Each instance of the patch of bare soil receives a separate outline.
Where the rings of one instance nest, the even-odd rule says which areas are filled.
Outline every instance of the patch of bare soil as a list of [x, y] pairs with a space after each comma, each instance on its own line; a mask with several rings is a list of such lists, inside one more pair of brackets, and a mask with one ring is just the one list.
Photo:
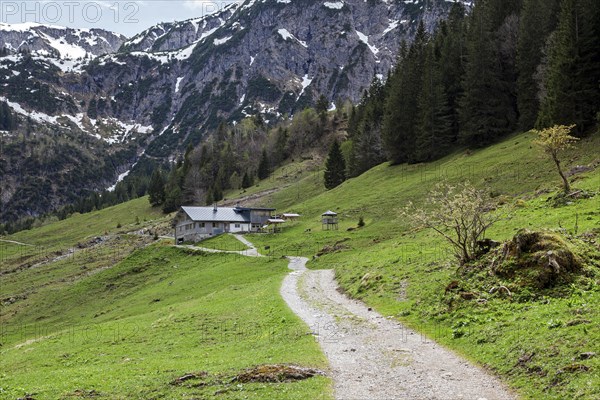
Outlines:
[[207, 377], [208, 373], [204, 371], [200, 371], [198, 372], [188, 373], [181, 376], [171, 381], [170, 384], [175, 386], [183, 384], [185, 382], [192, 380], [202, 379]]
[[317, 375], [325, 375], [323, 371], [315, 369], [291, 365], [273, 364], [275, 365], [261, 365], [246, 370], [235, 377], [236, 381], [244, 383], [253, 382], [272, 383], [289, 382], [307, 379]]
[[350, 247], [344, 243], [350, 240], [349, 238], [345, 238], [336, 242], [332, 245], [325, 245], [315, 256], [320, 257], [326, 254], [334, 253], [337, 252], [349, 249]]
[[69, 397], [88, 398], [92, 398], [101, 397], [101, 393], [95, 390], [88, 390], [78, 389], [73, 392], [73, 393], [68, 395]]

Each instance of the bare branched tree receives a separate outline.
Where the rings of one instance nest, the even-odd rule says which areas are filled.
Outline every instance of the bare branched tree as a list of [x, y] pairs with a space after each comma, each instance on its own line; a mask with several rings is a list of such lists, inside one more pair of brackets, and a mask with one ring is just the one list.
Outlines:
[[455, 254], [461, 265], [477, 258], [478, 249], [478, 243], [485, 235], [486, 230], [501, 218], [500, 214], [493, 211], [493, 207], [487, 195], [483, 192], [478, 190], [468, 183], [464, 183], [456, 186], [445, 184], [438, 184], [426, 200], [426, 208], [417, 207], [410, 203], [403, 209], [402, 214], [413, 226], [418, 227], [430, 228], [443, 237], [452, 245]]

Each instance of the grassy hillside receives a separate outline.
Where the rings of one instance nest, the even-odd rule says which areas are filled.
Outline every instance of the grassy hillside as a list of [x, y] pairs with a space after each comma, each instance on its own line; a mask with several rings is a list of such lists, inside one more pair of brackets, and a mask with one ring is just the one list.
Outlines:
[[[17, 303], [3, 307], [0, 398], [15, 398], [30, 394], [37, 399], [53, 399], [95, 395], [114, 399], [203, 398], [219, 392], [225, 398], [330, 398], [329, 380], [320, 376], [293, 383], [266, 384], [262, 383], [238, 383], [231, 380], [245, 368], [261, 364], [287, 363], [326, 368], [325, 359], [307, 328], [285, 305], [279, 294], [281, 279], [287, 272], [286, 261], [219, 255], [207, 255], [157, 244], [136, 251], [118, 265], [72, 283], [59, 285], [19, 307]], [[198, 375], [188, 381], [173, 384], [174, 380], [191, 372]]]
[[8, 237], [0, 237], [0, 239], [24, 243], [20, 244], [0, 241], [0, 266], [11, 263], [34, 262], [42, 256], [58, 251], [63, 251], [79, 243], [83, 243], [94, 237], [141, 229], [148, 225], [148, 221], [166, 220], [160, 209], [151, 207], [146, 196], [122, 204], [85, 214], [76, 214], [64, 220], [51, 223], [34, 229], [22, 231]]
[[[320, 177], [307, 177], [292, 187], [271, 195], [271, 203], [282, 211], [294, 211], [303, 214], [301, 221], [285, 229], [284, 234], [253, 237], [254, 242], [261, 247], [269, 246], [271, 254], [299, 254], [314, 258], [309, 265], [313, 268], [335, 268], [338, 281], [350, 296], [362, 299], [386, 315], [392, 315], [450, 347], [497, 372], [526, 398], [595, 398], [600, 396], [600, 358], [584, 353], [599, 353], [600, 258], [590, 258], [584, 275], [557, 291], [521, 292], [509, 299], [487, 293], [494, 282], [461, 276], [446, 244], [429, 230], [414, 230], [399, 214], [409, 200], [421, 205], [431, 189], [439, 182], [455, 183], [467, 180], [488, 191], [502, 208], [518, 206], [512, 210], [510, 219], [501, 221], [488, 232], [488, 237], [498, 240], [509, 240], [520, 228], [556, 230], [564, 235], [584, 237], [591, 243], [600, 244], [600, 194], [556, 209], [548, 199], [555, 195], [561, 181], [551, 161], [532, 144], [531, 134], [520, 134], [487, 149], [452, 155], [432, 164], [391, 166], [383, 164], [327, 193], [322, 189]], [[584, 140], [564, 157], [567, 171], [579, 164], [586, 171], [571, 176], [575, 190], [600, 191], [600, 134]], [[455, 279], [476, 293], [480, 302], [462, 300], [444, 290]], [[339, 231], [321, 231], [320, 214], [328, 209], [337, 210], [341, 219]], [[311, 194], [306, 201], [295, 203], [297, 192]], [[355, 230], [360, 215], [364, 217], [367, 226]]]
[[[311, 337], [300, 333], [307, 330], [284, 305], [277, 292], [286, 270], [282, 255], [311, 256], [310, 268], [334, 268], [343, 290], [387, 315], [393, 316], [500, 375], [525, 398], [600, 398], [600, 339], [600, 257], [593, 254], [600, 241], [600, 194], [556, 208], [549, 199], [557, 193], [560, 181], [551, 161], [532, 144], [531, 134], [519, 134], [486, 149], [457, 153], [429, 165], [381, 165], [329, 192], [322, 185], [322, 174], [313, 166], [295, 174], [279, 173], [244, 193], [243, 204], [257, 203], [303, 214], [300, 220], [285, 227], [282, 235], [251, 235], [249, 239], [271, 258], [249, 259], [232, 255], [200, 255], [154, 243], [151, 236], [126, 233], [168, 224], [169, 220], [141, 199], [98, 212], [75, 217], [1, 239], [21, 242], [32, 246], [0, 242], [1, 321], [3, 329], [0, 350], [1, 394], [9, 399], [36, 392], [35, 398], [56, 398], [97, 392], [111, 398], [201, 398], [223, 390], [226, 398], [312, 398], [320, 394], [331, 397], [328, 379], [318, 377], [288, 384], [226, 384], [238, 371], [256, 364], [285, 362], [324, 368], [325, 360]], [[421, 205], [432, 187], [441, 182], [457, 183], [467, 180], [490, 193], [501, 211], [511, 209], [511, 217], [496, 224], [486, 236], [498, 240], [508, 240], [520, 229], [553, 230], [590, 252], [584, 270], [569, 283], [552, 290], [528, 291], [488, 276], [486, 267], [467, 271], [457, 268], [446, 244], [429, 230], [415, 230], [399, 214], [408, 201]], [[572, 171], [573, 189], [600, 192], [599, 133], [581, 142], [563, 157], [566, 171]], [[338, 231], [322, 231], [319, 215], [329, 209], [338, 211], [341, 221]], [[476, 297], [467, 301], [446, 288], [455, 280]], [[216, 248], [238, 247], [227, 235], [201, 244]], [[202, 370], [209, 374], [180, 385], [169, 385], [174, 378]], [[489, 292], [492, 285], [508, 284], [515, 294], [511, 297]], [[245, 334], [247, 326], [261, 326], [257, 334]], [[83, 243], [72, 255], [64, 251]], [[361, 215], [367, 226], [356, 228]], [[94, 242], [96, 236], [105, 236], [100, 243]], [[42, 256], [35, 246], [45, 246]]]
[[[322, 377], [291, 383], [272, 384], [231, 382], [243, 369], [262, 364], [287, 363], [326, 369], [325, 359], [305, 325], [288, 310], [278, 293], [281, 280], [288, 270], [284, 260], [255, 259], [232, 255], [208, 255], [172, 248], [169, 241], [155, 242], [148, 231], [167, 231], [171, 218], [150, 207], [146, 197], [106, 209], [73, 217], [4, 238], [0, 245], [0, 398], [14, 399], [29, 394], [38, 399], [104, 396], [108, 398], [190, 398], [211, 396], [218, 392], [225, 398], [304, 398], [306, 392], [316, 398], [331, 398], [330, 381]], [[172, 384], [174, 380], [189, 373], [199, 374], [188, 381]], [[215, 238], [213, 245], [222, 246], [233, 242], [223, 243], [224, 238]], [[243, 244], [228, 236], [240, 249]]]
[[230, 234], [222, 234], [217, 236], [206, 239], [198, 243], [198, 247], [213, 249], [224, 251], [241, 251], [249, 249], [245, 244], [238, 240]]

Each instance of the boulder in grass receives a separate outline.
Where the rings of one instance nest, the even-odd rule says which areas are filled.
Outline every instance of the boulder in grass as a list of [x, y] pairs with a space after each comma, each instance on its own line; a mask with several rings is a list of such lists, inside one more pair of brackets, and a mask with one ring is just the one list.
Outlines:
[[574, 251], [572, 247], [565, 239], [556, 233], [524, 230], [520, 230], [515, 236], [496, 251], [496, 258], [492, 265], [492, 271], [500, 277], [513, 280], [516, 284], [522, 287], [529, 287], [537, 289], [546, 289], [554, 287], [557, 283], [565, 283], [571, 281], [573, 275], [582, 270], [582, 260]]

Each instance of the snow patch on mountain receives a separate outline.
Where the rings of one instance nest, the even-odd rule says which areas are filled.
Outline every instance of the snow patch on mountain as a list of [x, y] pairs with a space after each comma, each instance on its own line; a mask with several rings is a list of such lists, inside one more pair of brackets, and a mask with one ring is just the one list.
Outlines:
[[339, 1], [337, 2], [325, 2], [323, 5], [328, 8], [333, 9], [339, 10], [343, 8], [344, 4], [343, 2]]
[[306, 42], [300, 40], [292, 34], [287, 30], [287, 29], [283, 28], [277, 31], [282, 38], [286, 41], [289, 39], [293, 39], [304, 47], [306, 48], [308, 47], [306, 43]]
[[385, 35], [391, 31], [395, 29], [399, 26], [400, 21], [398, 20], [390, 20], [389, 23], [388, 27], [383, 31], [382, 36]]
[[[116, 189], [117, 184], [124, 180], [129, 174], [131, 171], [131, 169], [130, 169], [125, 172], [119, 175], [116, 182], [111, 186], [106, 189], [107, 191], [112, 192]], [[132, 169], [135, 165], [135, 164], [132, 167]]]
[[369, 36], [368, 36], [357, 30], [356, 31], [360, 41], [367, 45], [371, 51], [375, 56], [379, 53], [379, 49], [376, 47], [370, 44], [369, 43]]
[[185, 77], [181, 77], [177, 78], [175, 89], [175, 93], [178, 93], [180, 89], [180, 86], [181, 82], [184, 78]]
[[302, 88], [297, 98], [297, 100], [301, 97], [305, 90], [312, 82], [313, 78], [309, 78], [307, 73], [303, 77], [301, 82]]
[[121, 35], [101, 29], [79, 29], [27, 22], [19, 24], [12, 24], [0, 23], [0, 41], [6, 49], [16, 54], [23, 51], [35, 56], [45, 57], [68, 60], [85, 59], [90, 59], [103, 54], [116, 52], [126, 38]]
[[215, 46], [223, 44], [230, 40], [232, 37], [233, 36], [229, 36], [221, 39], [214, 39], [213, 43]]
[[[58, 125], [62, 127], [69, 127], [69, 122], [77, 126], [78, 129], [100, 140], [100, 139], [110, 144], [123, 143], [134, 133], [140, 133], [147, 134], [153, 131], [152, 126], [146, 126], [136, 123], [125, 123], [114, 118], [94, 119], [90, 119], [82, 113], [74, 115], [65, 114], [63, 115], [53, 116], [37, 111], [29, 111], [23, 108], [19, 103], [13, 102], [0, 95], [0, 101], [6, 102], [11, 109], [16, 113], [29, 118], [37, 123], [44, 124]], [[112, 136], [108, 137], [103, 137], [97, 132], [104, 127], [111, 127]]]

